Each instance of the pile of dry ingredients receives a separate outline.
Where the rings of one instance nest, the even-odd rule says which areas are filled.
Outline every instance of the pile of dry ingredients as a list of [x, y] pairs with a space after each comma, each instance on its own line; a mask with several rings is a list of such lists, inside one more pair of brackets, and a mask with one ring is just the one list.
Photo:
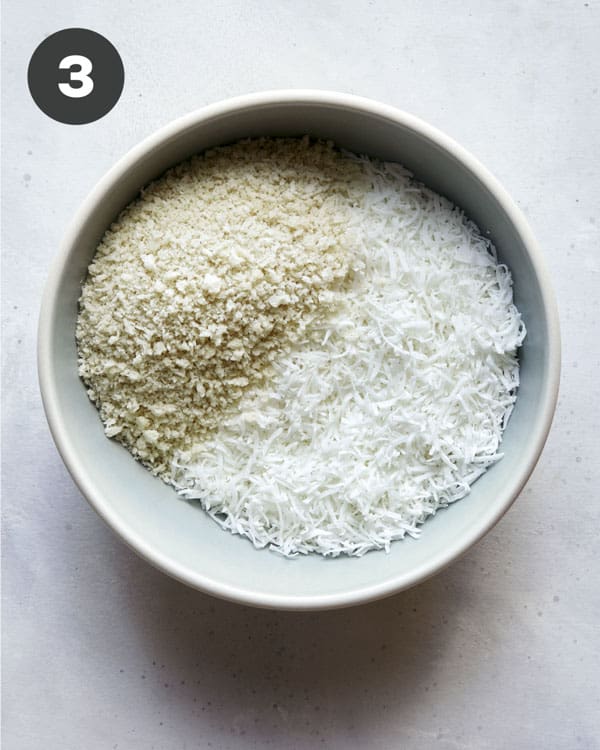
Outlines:
[[105, 425], [106, 434], [121, 441], [134, 455], [186, 497], [196, 499], [223, 527], [282, 553], [361, 554], [409, 534], [418, 536], [419, 525], [439, 508], [466, 495], [473, 481], [501, 456], [497, 450], [519, 386], [517, 352], [526, 331], [513, 303], [510, 272], [497, 261], [493, 247], [455, 205], [413, 181], [403, 167], [338, 151], [332, 144], [304, 139], [258, 139], [212, 150], [167, 172], [122, 213], [102, 239], [82, 291], [77, 331], [81, 375]]

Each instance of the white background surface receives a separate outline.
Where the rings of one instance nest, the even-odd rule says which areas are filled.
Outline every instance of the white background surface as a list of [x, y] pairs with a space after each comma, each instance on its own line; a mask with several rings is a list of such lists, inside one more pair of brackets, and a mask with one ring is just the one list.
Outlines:
[[[4, 4], [3, 283], [3, 737], [5, 750], [301, 748], [512, 748], [600, 748], [599, 408], [600, 184], [600, 1], [585, 2], [313, 1], [62, 2], [13, 0]], [[410, 111], [446, 131], [479, 157], [501, 180], [525, 212], [547, 256], [558, 296], [563, 330], [564, 364], [560, 403], [546, 451], [521, 498], [494, 531], [459, 562], [422, 586], [380, 603], [344, 611], [302, 615], [253, 610], [213, 600], [159, 574], [122, 545], [87, 506], [64, 469], [45, 425], [35, 374], [36, 317], [47, 269], [68, 220], [97, 179], [131, 146], [166, 122], [199, 106], [232, 95], [276, 87], [321, 87], [366, 95]], [[64, 126], [45, 117], [32, 103], [25, 84], [28, 59], [45, 35], [69, 26], [85, 26], [106, 35], [120, 51], [127, 75], [122, 99], [104, 119], [87, 126]]]

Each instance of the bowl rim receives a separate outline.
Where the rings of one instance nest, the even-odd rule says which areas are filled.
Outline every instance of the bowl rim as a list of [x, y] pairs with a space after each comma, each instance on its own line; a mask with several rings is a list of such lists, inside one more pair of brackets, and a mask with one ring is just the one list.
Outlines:
[[[527, 482], [541, 454], [549, 432], [557, 402], [561, 360], [558, 309], [545, 259], [522, 213], [496, 178], [471, 154], [446, 134], [417, 117], [394, 107], [361, 96], [318, 89], [282, 89], [265, 91], [238, 96], [202, 107], [167, 124], [130, 149], [99, 181], [79, 207], [65, 233], [50, 267], [41, 303], [38, 328], [38, 374], [42, 400], [50, 430], [58, 450], [75, 483], [95, 511], [139, 556], [170, 576], [208, 594], [242, 604], [272, 609], [303, 610], [335, 609], [370, 602], [399, 592], [425, 580], [456, 560], [485, 535], [508, 510]], [[156, 549], [132, 529], [110, 508], [83, 469], [77, 457], [76, 443], [67, 432], [58, 405], [56, 380], [53, 372], [51, 339], [60, 283], [75, 239], [101, 199], [135, 163], [162, 143], [203, 122], [247, 109], [255, 109], [274, 104], [314, 104], [360, 111], [411, 129], [449, 153], [476, 176], [496, 199], [520, 234], [540, 285], [543, 307], [548, 327], [548, 347], [545, 387], [540, 395], [539, 412], [525, 462], [509, 488], [480, 521], [425, 563], [406, 573], [397, 574], [380, 584], [365, 586], [340, 593], [305, 596], [270, 594], [230, 585], [181, 565]]]

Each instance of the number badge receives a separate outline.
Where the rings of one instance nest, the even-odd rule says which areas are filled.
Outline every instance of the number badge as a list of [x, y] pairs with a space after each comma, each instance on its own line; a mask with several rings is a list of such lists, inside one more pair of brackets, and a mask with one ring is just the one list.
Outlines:
[[114, 106], [120, 97], [124, 83], [124, 68], [120, 55], [112, 44], [105, 37], [89, 29], [73, 28], [59, 31], [46, 38], [36, 49], [31, 58], [28, 70], [28, 83], [30, 92], [36, 104], [46, 115], [60, 122], [71, 124], [83, 124], [92, 122], [106, 115]]

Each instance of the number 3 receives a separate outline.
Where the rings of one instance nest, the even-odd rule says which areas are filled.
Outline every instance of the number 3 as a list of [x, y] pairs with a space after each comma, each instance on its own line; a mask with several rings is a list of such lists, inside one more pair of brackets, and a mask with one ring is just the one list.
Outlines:
[[[90, 76], [93, 67], [90, 59], [84, 56], [75, 54], [64, 57], [60, 62], [58, 67], [61, 69], [70, 69], [74, 66], [79, 66], [79, 70], [70, 70], [70, 83], [58, 83], [58, 87], [62, 94], [72, 98], [81, 98], [90, 94], [94, 87], [94, 82]], [[71, 85], [74, 80], [82, 85], [76, 86]]]

